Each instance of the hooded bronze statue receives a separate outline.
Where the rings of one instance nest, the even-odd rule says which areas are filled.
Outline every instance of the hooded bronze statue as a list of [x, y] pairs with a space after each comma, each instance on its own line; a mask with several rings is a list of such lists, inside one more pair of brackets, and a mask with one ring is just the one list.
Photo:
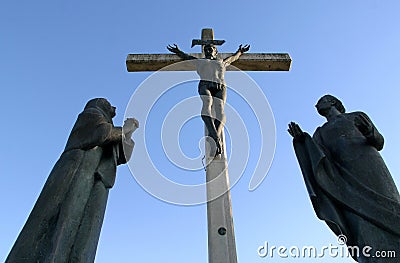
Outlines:
[[[289, 132], [293, 137], [294, 149], [301, 168], [306, 186], [315, 211], [318, 217], [325, 222], [336, 235], [346, 235], [348, 246], [358, 246], [360, 255], [351, 255], [359, 262], [400, 262], [400, 196], [392, 177], [379, 152], [383, 147], [384, 139], [367, 115], [362, 112], [345, 113], [345, 109], [339, 99], [330, 95], [326, 95], [318, 100], [316, 107], [319, 113], [326, 118], [327, 122], [317, 129], [312, 137], [301, 130], [299, 126], [293, 122], [289, 124]], [[374, 253], [382, 251], [395, 251], [397, 258], [376, 258]], [[371, 248], [366, 255], [361, 251], [367, 246]]]
[[138, 121], [130, 117], [126, 120], [123, 127], [114, 127], [112, 119], [115, 115], [115, 109], [106, 99], [98, 98], [89, 101], [75, 123], [70, 135], [64, 151], [52, 170], [30, 215], [15, 243], [6, 261], [11, 263], [26, 262], [58, 262], [94, 262], [99, 237], [106, 207], [109, 190], [114, 185], [116, 174], [116, 167], [127, 162], [131, 155], [134, 145], [131, 135], [138, 126]]

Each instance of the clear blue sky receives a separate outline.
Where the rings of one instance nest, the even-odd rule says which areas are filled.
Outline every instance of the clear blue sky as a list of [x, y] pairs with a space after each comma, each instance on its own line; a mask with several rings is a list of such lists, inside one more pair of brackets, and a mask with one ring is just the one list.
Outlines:
[[[399, 2], [394, 0], [310, 1], [171, 1], [3, 1], [0, 5], [0, 85], [2, 92], [1, 112], [6, 114], [1, 130], [0, 167], [2, 186], [0, 193], [0, 261], [4, 260], [29, 214], [50, 171], [62, 152], [72, 126], [88, 100], [95, 97], [107, 97], [118, 109], [115, 124], [121, 125], [130, 96], [151, 73], [128, 73], [124, 64], [128, 53], [166, 53], [166, 45], [176, 43], [185, 51], [198, 52], [200, 48], [190, 49], [191, 39], [200, 37], [200, 30], [205, 27], [214, 28], [216, 38], [227, 40], [219, 52], [234, 52], [241, 43], [251, 44], [251, 52], [288, 52], [293, 60], [291, 72], [250, 72], [249, 76], [259, 85], [268, 100], [275, 118], [276, 130], [276, 150], [272, 166], [262, 184], [253, 192], [247, 191], [251, 175], [248, 171], [231, 190], [238, 256], [239, 262], [339, 262], [339, 260], [326, 257], [322, 259], [301, 259], [259, 258], [256, 249], [267, 241], [271, 246], [323, 246], [337, 243], [336, 238], [322, 221], [317, 219], [311, 206], [291, 144], [291, 139], [286, 130], [289, 121], [297, 121], [303, 129], [311, 133], [325, 121], [313, 109], [317, 99], [328, 92], [341, 98], [348, 111], [362, 110], [368, 114], [385, 137], [386, 143], [382, 154], [398, 186], [400, 185], [399, 139], [400, 125], [396, 117], [398, 113], [400, 78], [400, 31]], [[111, 191], [97, 254], [96, 262], [207, 262], [207, 226], [205, 205], [189, 206], [174, 205], [158, 200], [143, 190], [133, 178], [127, 165], [118, 169], [117, 182]], [[179, 140], [192, 143], [182, 143], [183, 151], [191, 155], [202, 132], [202, 121], [198, 117], [183, 127]], [[178, 180], [203, 182], [204, 172], [185, 172]], [[160, 137], [159, 127], [164, 119], [155, 117], [148, 120], [148, 130]], [[166, 156], [155, 148], [150, 149], [153, 161], [162, 164]], [[245, 122], [250, 136], [256, 137], [257, 128], [251, 121]], [[187, 96], [197, 96], [197, 85], [194, 81], [187, 89]], [[166, 176], [178, 176], [179, 167], [165, 169]], [[236, 111], [246, 120], [252, 117], [240, 107]], [[136, 153], [137, 161], [132, 160], [132, 167], [140, 166], [140, 156]], [[235, 95], [229, 95], [228, 103], [235, 105]], [[160, 114], [165, 114], [161, 99], [158, 105]], [[198, 128], [193, 132], [189, 129], [190, 125]], [[352, 262], [349, 258], [340, 262]]]

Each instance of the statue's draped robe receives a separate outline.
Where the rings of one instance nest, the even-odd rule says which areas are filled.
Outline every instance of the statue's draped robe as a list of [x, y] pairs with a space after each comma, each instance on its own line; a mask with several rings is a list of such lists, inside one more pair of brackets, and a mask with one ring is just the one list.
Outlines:
[[79, 116], [73, 128], [64, 151], [51, 172], [35, 205], [26, 223], [16, 241], [6, 261], [11, 263], [20, 262], [32, 263], [52, 262], [56, 263], [69, 262], [94, 262], [99, 237], [106, 207], [109, 189], [113, 186], [116, 174], [116, 166], [127, 162], [131, 155], [134, 143], [130, 138], [122, 142], [122, 128], [113, 126], [112, 119], [106, 109], [94, 103], [93, 107], [87, 106]]
[[[396, 251], [397, 259], [364, 258], [361, 254], [358, 262], [400, 262], [400, 198], [399, 193], [389, 171], [378, 151], [383, 148], [383, 138], [373, 125], [368, 116], [361, 112], [355, 112], [346, 114], [342, 114], [317, 129], [312, 138], [306, 133], [304, 140], [294, 140], [294, 147], [315, 212], [320, 219], [324, 220], [336, 235], [344, 234], [347, 238], [347, 245], [360, 247], [360, 254], [363, 247], [370, 246], [374, 250], [368, 251], [372, 256], [376, 250]], [[354, 118], [361, 115], [369, 121], [373, 128], [373, 132], [365, 137], [354, 124]]]

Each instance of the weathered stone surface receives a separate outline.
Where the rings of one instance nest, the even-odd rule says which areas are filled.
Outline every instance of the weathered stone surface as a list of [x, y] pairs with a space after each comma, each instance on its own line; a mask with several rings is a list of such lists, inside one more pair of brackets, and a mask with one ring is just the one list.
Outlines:
[[222, 157], [223, 158], [215, 158], [208, 163], [206, 174], [206, 178], [208, 183], [207, 188], [207, 199], [210, 200], [207, 204], [208, 232], [208, 249], [209, 263], [236, 263], [237, 261], [235, 240], [233, 220], [230, 195], [228, 169], [226, 158]]
[[[239, 69], [245, 71], [289, 71], [291, 64], [291, 58], [289, 54], [285, 53], [251, 53], [247, 54], [243, 54], [240, 58], [226, 69], [230, 71]], [[126, 64], [128, 72], [157, 71], [165, 67], [184, 60], [173, 54], [129, 54], [126, 60]], [[172, 67], [168, 70], [175, 71], [194, 71], [196, 70], [195, 66], [188, 63], [181, 63], [182, 67]], [[220, 58], [225, 58], [233, 54], [231, 53], [219, 53]], [[203, 58], [201, 53], [188, 54], [198, 58]]]

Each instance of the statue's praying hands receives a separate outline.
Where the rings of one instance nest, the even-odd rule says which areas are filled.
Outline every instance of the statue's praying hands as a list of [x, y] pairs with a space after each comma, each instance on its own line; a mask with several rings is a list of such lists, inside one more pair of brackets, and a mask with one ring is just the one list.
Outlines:
[[127, 118], [124, 122], [123, 128], [123, 132], [126, 138], [130, 139], [134, 131], [139, 127], [139, 123], [137, 119], [133, 118]]

